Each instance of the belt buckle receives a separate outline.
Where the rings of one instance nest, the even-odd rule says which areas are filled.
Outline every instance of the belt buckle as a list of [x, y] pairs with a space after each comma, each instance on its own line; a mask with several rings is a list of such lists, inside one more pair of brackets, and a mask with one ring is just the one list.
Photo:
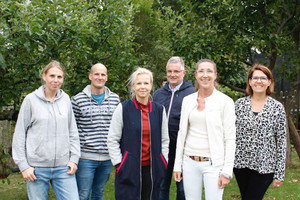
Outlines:
[[196, 156], [189, 156], [192, 160], [199, 161], [199, 162], [204, 161], [209, 161], [209, 158], [208, 157]]

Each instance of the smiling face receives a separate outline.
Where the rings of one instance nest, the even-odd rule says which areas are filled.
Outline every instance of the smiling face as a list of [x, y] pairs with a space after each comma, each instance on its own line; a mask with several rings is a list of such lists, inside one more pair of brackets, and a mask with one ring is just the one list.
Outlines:
[[136, 77], [134, 84], [133, 83], [132, 88], [135, 94], [136, 99], [140, 102], [147, 102], [150, 96], [150, 94], [152, 87], [152, 83], [149, 75], [147, 74], [138, 74]]
[[168, 81], [171, 88], [173, 89], [178, 85], [183, 82], [184, 77], [186, 73], [186, 71], [182, 69], [181, 63], [179, 62], [177, 63], [169, 63], [167, 66], [167, 81]]
[[105, 66], [101, 64], [95, 64], [91, 69], [91, 71], [89, 75], [89, 78], [91, 82], [91, 88], [92, 94], [100, 94], [104, 92], [105, 82], [106, 84], [107, 78], [107, 70]]
[[43, 73], [42, 77], [45, 83], [46, 89], [50, 91], [51, 92], [57, 92], [60, 88], [64, 80], [64, 74], [62, 70], [56, 67], [52, 67], [49, 69], [44, 73]]
[[271, 81], [263, 71], [259, 70], [255, 70], [252, 75], [251, 79], [247, 80], [249, 81], [249, 84], [253, 91], [253, 94], [257, 94], [264, 93], [266, 94], [266, 92], [271, 83]]
[[217, 73], [215, 67], [212, 63], [207, 62], [203, 62], [199, 64], [197, 69], [195, 73], [195, 77], [199, 85], [199, 89], [209, 90], [212, 91], [215, 87], [215, 81], [217, 77]]

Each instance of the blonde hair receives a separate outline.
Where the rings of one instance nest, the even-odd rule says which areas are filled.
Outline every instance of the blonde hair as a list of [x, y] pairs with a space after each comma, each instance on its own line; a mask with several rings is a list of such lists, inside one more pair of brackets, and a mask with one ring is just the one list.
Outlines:
[[63, 72], [63, 76], [65, 76], [65, 71], [63, 65], [59, 62], [55, 60], [52, 61], [44, 67], [43, 72], [42, 70], [42, 75], [48, 74], [47, 73], [49, 70], [50, 69], [54, 67], [58, 68], [59, 69]]
[[149, 70], [145, 68], [138, 67], [131, 75], [127, 81], [128, 83], [127, 85], [129, 86], [130, 94], [133, 99], [135, 96], [135, 92], [132, 88], [132, 87], [134, 84], [136, 80], [138, 75], [145, 74], [149, 75], [151, 84], [153, 85], [153, 73]]

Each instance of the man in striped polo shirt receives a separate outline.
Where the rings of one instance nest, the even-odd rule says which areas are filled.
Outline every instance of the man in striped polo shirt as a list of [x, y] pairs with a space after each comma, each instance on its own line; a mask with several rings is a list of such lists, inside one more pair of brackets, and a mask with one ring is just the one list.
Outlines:
[[87, 200], [91, 195], [91, 199], [103, 199], [105, 184], [109, 178], [112, 167], [107, 147], [107, 137], [113, 112], [120, 101], [119, 96], [115, 93], [109, 90], [105, 85], [107, 78], [107, 69], [102, 63], [97, 63], [91, 67], [90, 74], [89, 72], [90, 85], [88, 85], [72, 99], [72, 103], [75, 116], [79, 133], [81, 149], [81, 157], [78, 164], [78, 168], [76, 175], [78, 189], [80, 200]]

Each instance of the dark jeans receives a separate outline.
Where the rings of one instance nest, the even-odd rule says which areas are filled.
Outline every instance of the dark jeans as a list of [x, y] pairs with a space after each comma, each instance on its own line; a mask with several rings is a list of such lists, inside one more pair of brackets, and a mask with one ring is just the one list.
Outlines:
[[[165, 176], [165, 177], [162, 181], [160, 187], [161, 187], [160, 192], [159, 200], [169, 200], [169, 197], [170, 187], [173, 175], [173, 170], [175, 159], [175, 155], [169, 155], [168, 166]], [[185, 200], [184, 190], [183, 185], [183, 181], [179, 182], [176, 182], [177, 190], [177, 195], [176, 200]]]
[[235, 168], [233, 170], [239, 187], [242, 199], [243, 200], [262, 200], [265, 193], [272, 182], [273, 180], [274, 173], [266, 174], [259, 174], [257, 171], [246, 168], [239, 169]]
[[142, 169], [142, 185], [141, 196], [141, 200], [150, 200], [151, 191], [151, 187], [152, 183], [151, 178], [150, 165], [148, 166], [143, 166]]

